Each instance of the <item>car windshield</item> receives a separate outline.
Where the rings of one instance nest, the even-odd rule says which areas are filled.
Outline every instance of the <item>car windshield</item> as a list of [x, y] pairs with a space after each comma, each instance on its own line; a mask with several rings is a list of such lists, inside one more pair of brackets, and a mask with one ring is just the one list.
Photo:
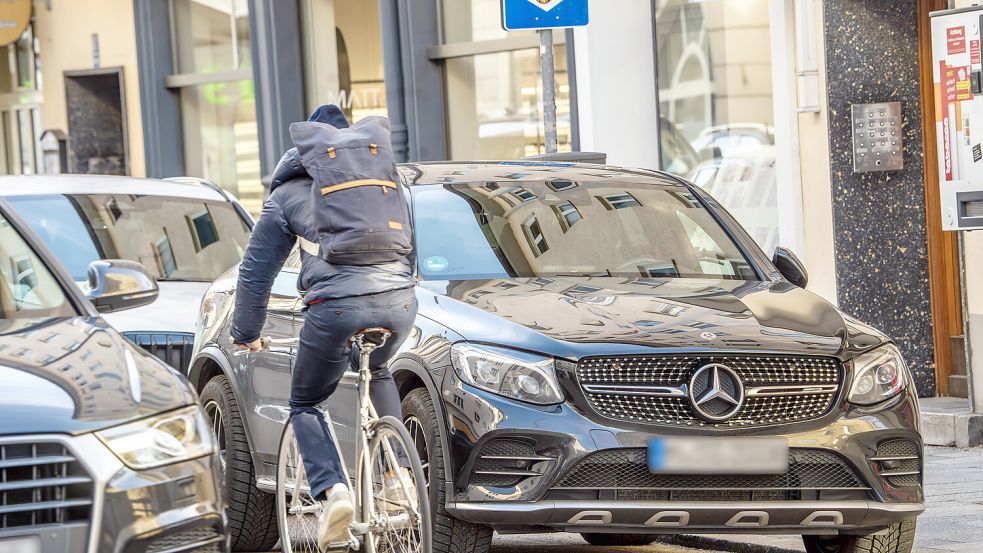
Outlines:
[[0, 213], [0, 274], [2, 278], [0, 285], [0, 319], [23, 319], [76, 316], [77, 313], [58, 282], [30, 246], [4, 216]]
[[519, 277], [564, 276], [593, 276], [737, 279], [756, 280], [757, 275], [743, 254], [698, 198], [682, 186], [632, 183], [554, 181], [432, 185], [414, 187], [414, 209], [420, 272], [425, 280], [459, 280]]
[[157, 196], [58, 194], [57, 195], [15, 196], [8, 199], [65, 266], [76, 281], [85, 281], [90, 262], [100, 259], [126, 259], [142, 263], [150, 273], [163, 281], [211, 281], [240, 261], [249, 237], [249, 228], [230, 203]]

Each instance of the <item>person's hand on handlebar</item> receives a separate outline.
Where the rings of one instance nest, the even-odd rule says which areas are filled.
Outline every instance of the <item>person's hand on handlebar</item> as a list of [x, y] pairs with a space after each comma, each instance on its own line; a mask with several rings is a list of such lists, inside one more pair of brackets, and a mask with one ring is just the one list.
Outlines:
[[263, 338], [259, 338], [251, 342], [245, 343], [238, 343], [234, 344], [238, 349], [243, 350], [247, 350], [253, 352], [259, 351], [264, 348]]

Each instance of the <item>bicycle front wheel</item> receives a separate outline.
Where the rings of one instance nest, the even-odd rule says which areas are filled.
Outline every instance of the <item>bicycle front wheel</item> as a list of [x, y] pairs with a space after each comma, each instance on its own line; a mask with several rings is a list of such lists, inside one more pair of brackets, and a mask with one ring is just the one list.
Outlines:
[[276, 503], [281, 549], [283, 553], [320, 553], [317, 543], [318, 517], [321, 505], [312, 497], [301, 456], [292, 425], [288, 421], [281, 438], [278, 457], [276, 484]]
[[431, 553], [432, 543], [430, 503], [427, 496], [427, 486], [421, 462], [409, 433], [400, 421], [393, 417], [382, 417], [371, 426], [371, 438], [366, 455], [370, 469], [370, 482], [361, 490], [363, 494], [363, 508], [370, 525], [374, 548], [377, 553]]

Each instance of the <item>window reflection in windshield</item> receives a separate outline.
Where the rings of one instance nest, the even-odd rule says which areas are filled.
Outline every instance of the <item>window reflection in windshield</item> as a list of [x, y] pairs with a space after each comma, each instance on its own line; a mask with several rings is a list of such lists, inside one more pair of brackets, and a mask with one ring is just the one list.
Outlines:
[[248, 241], [249, 230], [232, 205], [227, 203], [169, 197], [116, 195], [40, 195], [9, 198], [14, 207], [27, 221], [77, 281], [85, 281], [89, 264], [96, 259], [127, 259], [142, 263], [150, 273], [160, 280], [212, 281], [240, 260]]
[[0, 214], [0, 319], [19, 319], [73, 316], [77, 314], [57, 281], [27, 243], [7, 220]]
[[672, 185], [597, 182], [567, 183], [559, 187], [542, 182], [506, 182], [423, 186], [414, 188], [414, 210], [421, 275], [427, 280], [454, 280], [571, 275], [670, 278], [693, 278], [756, 279], [755, 272], [734, 243], [698, 199], [683, 187]]

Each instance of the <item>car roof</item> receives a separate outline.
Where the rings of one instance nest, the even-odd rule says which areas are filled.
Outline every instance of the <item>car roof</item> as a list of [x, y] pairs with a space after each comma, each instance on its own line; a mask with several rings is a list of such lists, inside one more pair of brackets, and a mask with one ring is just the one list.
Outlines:
[[487, 182], [528, 182], [566, 180], [578, 182], [595, 182], [614, 181], [626, 183], [641, 183], [680, 186], [685, 185], [678, 177], [661, 171], [625, 168], [595, 164], [545, 161], [495, 161], [451, 162], [444, 161], [401, 164], [399, 168], [409, 185], [424, 185]]
[[219, 191], [204, 183], [190, 179], [186, 181], [178, 181], [120, 176], [77, 174], [59, 175], [7, 176], [0, 176], [0, 195], [7, 197], [58, 194], [120, 194], [150, 196], [160, 196], [207, 200], [227, 201], [226, 197]]

